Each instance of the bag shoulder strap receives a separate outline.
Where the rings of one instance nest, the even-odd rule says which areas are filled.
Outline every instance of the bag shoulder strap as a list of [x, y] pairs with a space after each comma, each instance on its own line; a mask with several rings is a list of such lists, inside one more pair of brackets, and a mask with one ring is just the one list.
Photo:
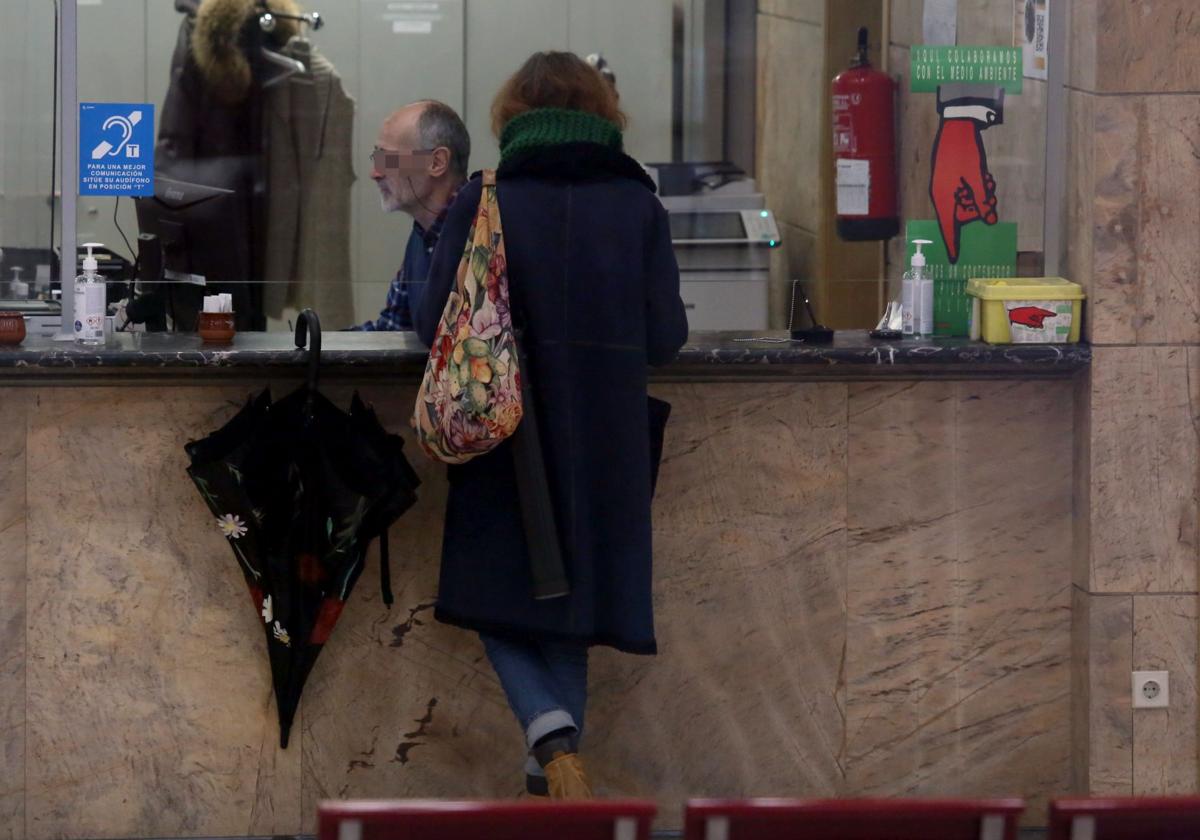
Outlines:
[[380, 579], [383, 602], [389, 609], [394, 601], [391, 585], [390, 560], [388, 530], [386, 527], [379, 536]]

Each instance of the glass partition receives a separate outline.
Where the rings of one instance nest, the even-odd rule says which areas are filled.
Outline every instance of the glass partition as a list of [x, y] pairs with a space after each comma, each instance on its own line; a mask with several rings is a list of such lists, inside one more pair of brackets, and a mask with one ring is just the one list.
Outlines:
[[[910, 239], [946, 214], [965, 214], [968, 202], [943, 206], [931, 196], [935, 152], [955, 76], [920, 92], [909, 70], [929, 45], [1012, 47], [1045, 23], [1045, 0], [958, 5], [892, 0], [147, 0], [60, 0], [76, 17], [81, 164], [126, 165], [153, 155], [155, 179], [138, 196], [91, 195], [74, 180], [64, 186], [76, 200], [76, 246], [95, 241], [116, 330], [190, 330], [206, 295], [230, 294], [242, 329], [289, 330], [300, 307], [316, 308], [327, 330], [377, 322], [414, 236], [414, 221], [436, 219], [422, 173], [374, 151], [424, 154], [453, 143], [452, 134], [387, 123], [407, 103], [436, 99], [460, 116], [471, 142], [466, 172], [495, 166], [500, 157], [489, 110], [501, 83], [534, 51], [567, 50], [587, 57], [615, 86], [629, 121], [624, 148], [650, 171], [668, 208], [693, 328], [749, 330], [805, 325], [808, 297], [819, 319], [836, 328], [870, 328], [898, 289]], [[55, 6], [42, 0], [13, 0], [4, 4], [0, 195], [0, 296], [10, 305], [54, 305], [57, 271], [51, 179], [55, 168]], [[1045, 238], [1061, 212], [1061, 200], [1047, 193], [1047, 120], [1053, 121], [1054, 88], [1043, 67], [1020, 68], [1021, 90], [1006, 89], [1001, 120], [974, 134], [986, 159], [962, 183], [981, 183], [977, 216], [958, 225], [969, 243], [1007, 237], [995, 269], [1036, 275], [1057, 264]], [[894, 165], [857, 182], [861, 166], [838, 166], [849, 155], [834, 78], [858, 63], [858, 30], [866, 28], [864, 60], [894, 81]], [[898, 232], [886, 239], [850, 237], [858, 192], [871, 197], [891, 178]], [[64, 269], [68, 287], [80, 264], [74, 247]], [[930, 53], [921, 75], [943, 60]]]
[[53, 9], [48, 3], [5, 3], [0, 28], [0, 306], [7, 309], [18, 308], [33, 316], [57, 316], [58, 276], [57, 258], [53, 247], [56, 237], [54, 195], [59, 186], [55, 183], [55, 34]]

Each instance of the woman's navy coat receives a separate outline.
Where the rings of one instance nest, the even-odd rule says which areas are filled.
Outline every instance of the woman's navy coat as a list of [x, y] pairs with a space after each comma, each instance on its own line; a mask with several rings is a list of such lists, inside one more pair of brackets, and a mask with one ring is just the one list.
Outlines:
[[[642, 169], [628, 157], [594, 144], [573, 144], [530, 151], [498, 170], [498, 194], [514, 309], [525, 313], [525, 337], [543, 445], [571, 589], [570, 596], [546, 601], [532, 599], [529, 565], [509, 444], [448, 471], [450, 483], [437, 610], [439, 620], [468, 628], [527, 638], [552, 638], [608, 645], [637, 654], [656, 652], [652, 610], [651, 462], [647, 410], [647, 366], [670, 362], [687, 338], [687, 323], [666, 214]], [[414, 320], [422, 341], [430, 345], [451, 288], [482, 191], [478, 177], [464, 187], [449, 212], [432, 263], [426, 294]]]

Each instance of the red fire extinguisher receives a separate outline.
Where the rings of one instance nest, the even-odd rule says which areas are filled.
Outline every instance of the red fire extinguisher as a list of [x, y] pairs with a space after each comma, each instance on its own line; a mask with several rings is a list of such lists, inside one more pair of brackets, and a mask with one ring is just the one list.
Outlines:
[[858, 29], [858, 52], [850, 68], [837, 75], [832, 82], [833, 147], [836, 172], [836, 229], [842, 239], [855, 241], [888, 239], [896, 235], [900, 228], [897, 195], [894, 100], [895, 84], [888, 75], [873, 68], [868, 59], [868, 31], [866, 27]]

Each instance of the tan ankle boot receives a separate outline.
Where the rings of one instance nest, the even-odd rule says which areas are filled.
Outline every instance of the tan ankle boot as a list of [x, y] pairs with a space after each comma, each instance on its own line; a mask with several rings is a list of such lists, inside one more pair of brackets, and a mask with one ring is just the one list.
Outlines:
[[569, 800], [592, 799], [593, 794], [581, 760], [577, 753], [556, 752], [553, 759], [544, 768], [548, 783], [551, 800]]

